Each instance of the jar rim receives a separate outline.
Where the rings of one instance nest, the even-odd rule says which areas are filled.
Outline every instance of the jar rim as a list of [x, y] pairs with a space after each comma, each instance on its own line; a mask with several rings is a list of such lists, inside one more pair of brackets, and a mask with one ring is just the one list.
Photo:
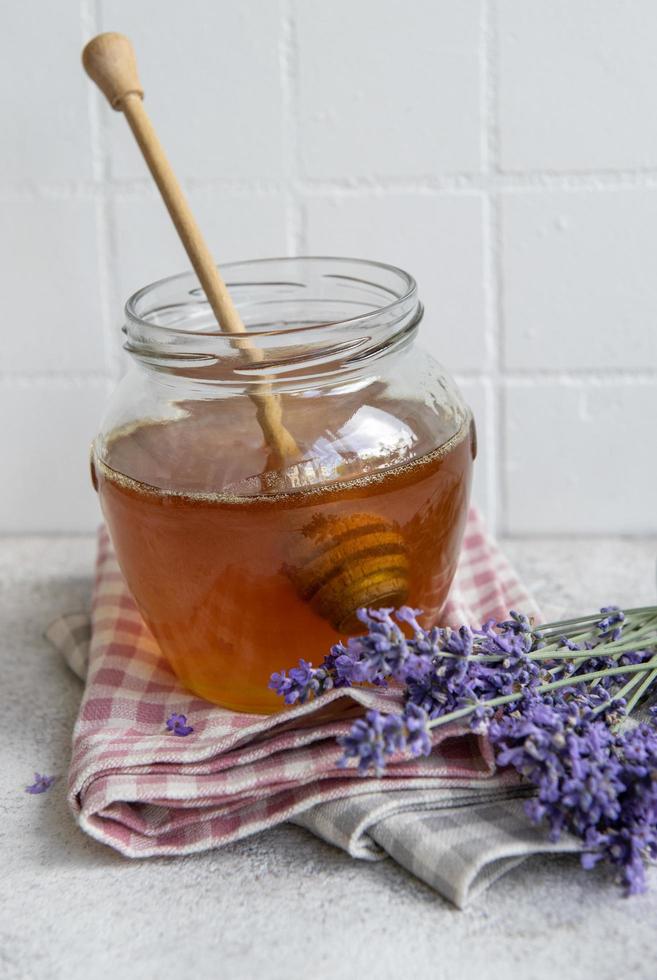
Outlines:
[[[254, 285], [254, 283], [231, 283], [230, 272], [242, 268], [247, 270], [277, 265], [333, 263], [358, 266], [359, 268], [377, 270], [391, 275], [399, 281], [399, 291], [389, 286], [345, 275], [343, 279], [366, 285], [375, 285], [383, 292], [387, 292], [393, 299], [357, 316], [316, 323], [305, 323], [265, 329], [246, 329], [240, 336], [261, 339], [265, 337], [301, 333], [305, 331], [340, 326], [355, 327], [385, 315], [394, 316], [397, 307], [401, 316], [411, 302], [417, 302], [417, 282], [409, 273], [395, 265], [379, 261], [345, 256], [296, 255], [288, 256], [259, 258], [221, 263], [220, 268], [228, 289], [243, 285]], [[193, 269], [156, 280], [134, 292], [125, 303], [125, 315], [130, 324], [143, 329], [154, 328], [152, 319], [139, 313], [138, 306], [158, 289], [188, 280], [197, 286], [188, 293], [204, 296]], [[184, 328], [177, 324], [158, 323], [156, 329], [165, 331], [170, 335], [199, 336], [198, 330]], [[233, 339], [235, 335], [223, 330], [204, 330], [201, 335], [206, 338], [218, 338]], [[303, 286], [303, 283], [289, 282], [272, 282], [271, 285]], [[257, 285], [269, 285], [266, 280]]]

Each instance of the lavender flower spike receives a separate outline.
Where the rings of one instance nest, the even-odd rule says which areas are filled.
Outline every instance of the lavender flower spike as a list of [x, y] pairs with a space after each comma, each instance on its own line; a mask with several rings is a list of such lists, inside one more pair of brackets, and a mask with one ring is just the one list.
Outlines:
[[34, 774], [34, 783], [29, 786], [25, 787], [25, 792], [35, 795], [43, 793], [50, 789], [55, 781], [56, 777], [54, 776], [43, 775], [36, 772]]
[[407, 751], [414, 757], [421, 755], [429, 755], [431, 751], [431, 743], [427, 727], [428, 719], [426, 712], [415, 704], [408, 704], [400, 715], [383, 715], [377, 711], [369, 711], [364, 719], [358, 719], [353, 725], [349, 733], [337, 740], [343, 749], [343, 755], [337, 764], [341, 767], [346, 767], [350, 759], [356, 759], [358, 763], [358, 770], [361, 775], [366, 775], [371, 768], [378, 777], [384, 771], [387, 760], [395, 754]]
[[289, 675], [284, 671], [272, 673], [268, 687], [283, 697], [286, 704], [291, 705], [296, 703], [304, 704], [309, 698], [319, 696], [332, 688], [335, 684], [330, 672], [324, 664], [318, 668], [313, 668], [309, 662], [300, 659], [298, 667], [289, 669]]
[[657, 860], [657, 705], [652, 706], [650, 722], [628, 730], [625, 718], [657, 689], [657, 606], [624, 611], [607, 605], [598, 614], [536, 627], [523, 613], [511, 611], [507, 620], [486, 622], [479, 628], [421, 628], [418, 619], [421, 611], [409, 608], [358, 611], [366, 632], [334, 646], [318, 669], [302, 660], [297, 668], [273, 675], [270, 685], [291, 705], [338, 686], [395, 684], [406, 705], [400, 713], [387, 716], [372, 710], [338, 740], [343, 752], [340, 767], [355, 759], [359, 775], [381, 774], [391, 756], [430, 754], [430, 728], [469, 717], [470, 728], [489, 740], [499, 767], [512, 767], [535, 792], [525, 805], [529, 819], [546, 824], [553, 840], [568, 831], [582, 842], [584, 868], [591, 868], [600, 860], [617, 867], [628, 894], [645, 889], [645, 863]]

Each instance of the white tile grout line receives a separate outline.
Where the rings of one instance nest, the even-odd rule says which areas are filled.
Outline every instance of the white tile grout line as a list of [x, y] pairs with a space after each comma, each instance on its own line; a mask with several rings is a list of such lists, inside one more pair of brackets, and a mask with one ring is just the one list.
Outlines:
[[[430, 176], [392, 176], [341, 178], [314, 178], [298, 174], [292, 178], [276, 179], [201, 178], [190, 176], [185, 177], [186, 190], [213, 190], [226, 194], [268, 196], [284, 194], [292, 189], [306, 196], [321, 196], [350, 197], [398, 195], [455, 196], [477, 193], [498, 192], [513, 194], [548, 193], [552, 191], [584, 191], [595, 193], [657, 189], [657, 169], [647, 170], [569, 173], [534, 172], [514, 175], [499, 173], [459, 173]], [[41, 200], [111, 199], [134, 200], [155, 199], [157, 192], [149, 178], [113, 178], [102, 184], [95, 180], [21, 181], [0, 182], [0, 202], [15, 202]]]
[[299, 106], [299, 55], [295, 0], [284, 0], [281, 15], [279, 50], [280, 78], [283, 108], [284, 131], [284, 141], [287, 151], [287, 166], [288, 178], [285, 183], [287, 251], [291, 255], [306, 254], [305, 207], [298, 190], [301, 179], [301, 152]]
[[[586, 387], [616, 386], [621, 387], [634, 384], [648, 385], [657, 383], [657, 368], [645, 369], [633, 369], [613, 367], [595, 369], [585, 368], [580, 369], [538, 368], [523, 370], [506, 370], [501, 373], [501, 380], [504, 385], [519, 387], [539, 385], [566, 385]], [[451, 372], [457, 381], [471, 382], [483, 382], [490, 379], [490, 373], [485, 370], [456, 369]]]
[[486, 356], [489, 368], [487, 372], [488, 382], [484, 387], [486, 409], [492, 416], [485, 429], [488, 440], [487, 470], [486, 477], [489, 506], [488, 520], [493, 534], [504, 529], [506, 511], [502, 473], [504, 468], [503, 451], [503, 413], [501, 375], [503, 352], [503, 312], [501, 306], [500, 246], [499, 237], [499, 194], [493, 180], [498, 168], [499, 150], [499, 137], [497, 112], [496, 28], [494, 0], [483, 0], [481, 9], [480, 58], [481, 84], [482, 161], [487, 185], [483, 198], [483, 228]]
[[[100, 303], [102, 323], [98, 325], [91, 323], [88, 329], [101, 329], [103, 336], [104, 363], [109, 377], [116, 377], [117, 353], [117, 336], [114, 327], [117, 312], [114, 308], [113, 271], [115, 264], [112, 230], [112, 201], [106, 193], [94, 193], [96, 216]], [[87, 87], [87, 102], [92, 156], [94, 192], [109, 186], [109, 160], [107, 149], [106, 129], [100, 93], [90, 81]], [[82, 40], [83, 44], [100, 31], [100, 0], [81, 0], [80, 12]]]
[[602, 388], [644, 387], [657, 384], [657, 370], [631, 370], [610, 368], [603, 371], [576, 372], [570, 371], [560, 371], [504, 372], [503, 383], [505, 387], [527, 388], [548, 384], [560, 387]]
[[108, 391], [112, 388], [112, 379], [104, 372], [86, 372], [82, 373], [60, 372], [52, 372], [41, 372], [34, 374], [23, 374], [4, 372], [0, 374], [0, 389], [9, 390], [23, 390], [29, 388], [59, 390], [77, 389], [86, 387], [93, 388], [103, 388]]

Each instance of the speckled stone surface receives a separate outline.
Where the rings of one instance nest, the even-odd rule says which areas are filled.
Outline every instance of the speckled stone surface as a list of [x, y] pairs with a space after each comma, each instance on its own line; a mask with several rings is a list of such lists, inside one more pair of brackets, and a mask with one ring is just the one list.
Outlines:
[[[297, 828], [285, 827], [211, 853], [185, 858], [129, 862], [85, 836], [75, 826], [64, 799], [70, 737], [81, 689], [42, 636], [45, 625], [60, 612], [84, 608], [89, 598], [94, 545], [90, 538], [33, 538], [0, 540], [0, 963], [1, 980], [20, 978], [220, 978], [258, 980], [391, 977], [444, 980], [562, 978], [657, 978], [657, 870], [651, 873], [653, 892], [632, 901], [621, 898], [604, 870], [585, 874], [573, 858], [533, 859], [505, 877], [463, 913], [456, 910], [390, 861], [374, 864], [357, 862]], [[635, 605], [656, 601], [657, 539], [640, 541], [616, 539], [537, 540], [506, 541], [505, 548], [550, 618], [589, 610], [608, 600]], [[22, 791], [36, 770], [63, 776], [49, 793], [32, 797]]]

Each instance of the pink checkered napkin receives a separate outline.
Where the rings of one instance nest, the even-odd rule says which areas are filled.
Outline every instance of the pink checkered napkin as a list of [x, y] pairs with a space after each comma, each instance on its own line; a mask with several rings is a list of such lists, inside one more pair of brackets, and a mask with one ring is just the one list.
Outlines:
[[[241, 714], [222, 709], [196, 697], [182, 687], [160, 654], [124, 583], [105, 528], [100, 531], [86, 686], [74, 733], [68, 797], [81, 826], [94, 837], [130, 856], [191, 853], [223, 844], [286, 821], [323, 802], [388, 790], [461, 791], [483, 788], [495, 768], [485, 742], [457, 727], [438, 728], [430, 758], [392, 763], [382, 779], [359, 777], [354, 771], [337, 768], [340, 751], [334, 739], [348, 730], [354, 716], [367, 708], [394, 709], [399, 696], [391, 692], [343, 689], [330, 692], [316, 701], [269, 716]], [[487, 536], [477, 512], [470, 511], [458, 573], [443, 618], [453, 625], [505, 617], [511, 607], [536, 614], [535, 606], [500, 552]], [[85, 630], [84, 617], [67, 617], [54, 623], [48, 634], [80, 674], [76, 659], [89, 640], [76, 640], [76, 629]], [[165, 721], [173, 712], [186, 714], [194, 733], [181, 739], [166, 732]]]

